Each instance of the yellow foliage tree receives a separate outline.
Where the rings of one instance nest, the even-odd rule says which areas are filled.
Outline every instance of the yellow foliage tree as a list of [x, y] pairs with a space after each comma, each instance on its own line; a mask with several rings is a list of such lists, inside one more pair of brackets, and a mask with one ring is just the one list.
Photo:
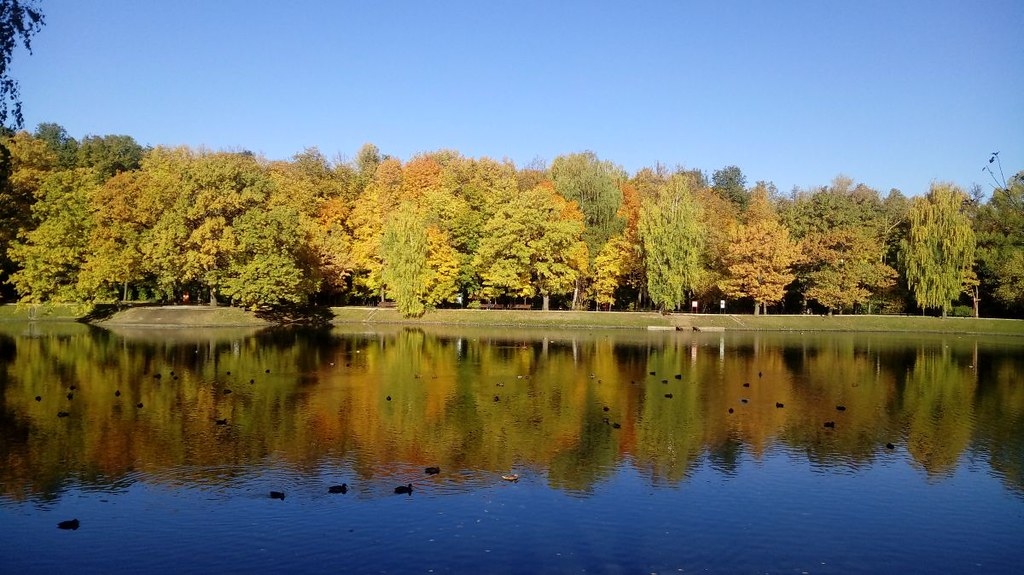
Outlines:
[[795, 277], [791, 270], [799, 255], [799, 246], [790, 240], [788, 231], [779, 221], [770, 201], [767, 187], [759, 182], [752, 193], [746, 224], [735, 227], [731, 235], [731, 242], [724, 256], [724, 262], [727, 272], [726, 276], [718, 285], [727, 296], [739, 298], [750, 297], [755, 301], [755, 314], [759, 314], [762, 309], [766, 312], [766, 305], [780, 301], [784, 296], [785, 288]]

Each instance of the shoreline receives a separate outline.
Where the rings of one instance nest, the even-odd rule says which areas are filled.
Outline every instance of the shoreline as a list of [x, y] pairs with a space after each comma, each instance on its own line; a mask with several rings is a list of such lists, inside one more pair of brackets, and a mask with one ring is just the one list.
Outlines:
[[[526, 327], [546, 329], [593, 329], [670, 331], [674, 330], [721, 332], [725, 331], [824, 332], [947, 333], [945, 334], [1024, 336], [1024, 320], [989, 318], [946, 318], [926, 316], [840, 315], [826, 316], [786, 315], [700, 314], [680, 313], [665, 315], [655, 312], [623, 312], [449, 309], [432, 310], [420, 318], [404, 318], [393, 308], [347, 306], [322, 308], [321, 324], [335, 325], [362, 324], [473, 326], [478, 327]], [[95, 308], [79, 304], [34, 306], [8, 304], [0, 306], [0, 322], [81, 322], [103, 327], [128, 327], [142, 329], [211, 328], [264, 328], [289, 324], [263, 318], [251, 311], [230, 307], [188, 306], [140, 306], [121, 310], [104, 317], [97, 317]]]

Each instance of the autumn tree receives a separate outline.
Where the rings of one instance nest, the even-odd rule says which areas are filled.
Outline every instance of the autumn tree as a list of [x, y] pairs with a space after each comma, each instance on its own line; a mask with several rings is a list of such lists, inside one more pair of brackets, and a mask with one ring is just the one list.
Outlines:
[[187, 150], [158, 154], [166, 163], [154, 167], [157, 171], [152, 192], [163, 200], [172, 202], [164, 207], [150, 235], [149, 256], [164, 290], [172, 292], [189, 283], [208, 289], [210, 305], [217, 305], [217, 294], [228, 276], [229, 268], [239, 249], [234, 220], [251, 209], [263, 206], [272, 184], [257, 160], [249, 154], [229, 153], [193, 153]]
[[267, 203], [270, 208], [283, 207], [294, 211], [298, 218], [298, 228], [296, 232], [305, 245], [304, 256], [312, 259], [303, 265], [309, 266], [308, 274], [330, 295], [347, 290], [347, 280], [355, 266], [352, 254], [352, 238], [349, 219], [358, 190], [358, 176], [352, 167], [344, 163], [331, 164], [317, 148], [307, 148], [287, 162], [274, 162], [268, 166], [268, 176], [273, 183]]
[[153, 227], [160, 213], [153, 210], [145, 197], [147, 188], [150, 184], [149, 175], [141, 172], [124, 172], [108, 180], [98, 187], [93, 195], [90, 207], [96, 224], [91, 231], [88, 250], [79, 280], [80, 288], [92, 299], [103, 299], [120, 285], [121, 300], [128, 300], [129, 285], [138, 282], [148, 275], [149, 270], [144, 253], [145, 233]]
[[499, 162], [486, 158], [470, 159], [448, 152], [436, 157], [442, 168], [439, 185], [428, 190], [422, 200], [428, 222], [437, 231], [429, 233], [432, 239], [431, 258], [439, 257], [449, 247], [458, 267], [457, 291], [468, 294], [481, 288], [479, 275], [473, 265], [473, 258], [482, 238], [484, 224], [495, 210], [498, 199], [508, 197], [516, 191], [516, 169], [510, 162]]
[[0, 297], [7, 298], [14, 297], [15, 293], [9, 290], [10, 285], [7, 281], [19, 266], [9, 257], [8, 249], [19, 235], [32, 229], [40, 223], [32, 217], [32, 208], [43, 181], [58, 169], [58, 159], [44, 141], [22, 131], [0, 142], [0, 154], [4, 158], [0, 163], [0, 291]]
[[901, 262], [910, 288], [922, 310], [926, 308], [941, 308], [944, 318], [951, 303], [963, 292], [965, 279], [971, 272], [974, 260], [975, 246], [975, 236], [971, 224], [964, 210], [968, 198], [962, 190], [950, 184], [933, 184], [928, 196], [914, 198], [909, 214], [909, 233], [901, 244]]
[[847, 227], [824, 232], [817, 232], [806, 237], [803, 246], [803, 259], [807, 270], [805, 278], [806, 284], [804, 294], [808, 299], [815, 300], [828, 309], [841, 311], [868, 302], [872, 294], [895, 283], [896, 272], [882, 261], [884, 246], [870, 231], [859, 228]]
[[720, 282], [728, 273], [725, 258], [732, 241], [731, 232], [739, 222], [740, 206], [724, 198], [712, 189], [707, 187], [702, 187], [695, 193], [700, 208], [700, 226], [704, 234], [704, 272], [701, 276], [701, 281], [695, 286], [696, 296], [718, 300], [724, 295], [719, 286]]
[[645, 198], [640, 209], [639, 230], [642, 241], [648, 291], [652, 301], [663, 310], [671, 310], [685, 304], [688, 294], [693, 292], [704, 274], [704, 234], [701, 224], [700, 206], [697, 202], [691, 179], [680, 173], [670, 178], [654, 197]]
[[356, 271], [352, 285], [362, 296], [383, 298], [381, 273], [382, 267], [380, 245], [385, 223], [389, 214], [395, 211], [403, 200], [402, 195], [403, 166], [397, 159], [389, 159], [382, 162], [377, 166], [371, 179], [359, 196], [351, 213], [350, 222], [353, 237], [352, 246], [353, 267]]
[[594, 299], [599, 308], [610, 309], [616, 302], [615, 295], [617, 290], [624, 284], [630, 273], [632, 267], [631, 263], [636, 261], [636, 250], [622, 234], [613, 237], [602, 247], [601, 251], [594, 260], [593, 269], [593, 281], [591, 287]]
[[735, 228], [732, 234], [732, 242], [723, 260], [728, 274], [719, 284], [724, 293], [732, 297], [751, 297], [755, 304], [755, 316], [763, 309], [767, 312], [767, 304], [779, 301], [783, 298], [786, 286], [793, 280], [792, 266], [799, 256], [798, 246], [790, 240], [788, 230], [780, 223], [770, 200], [768, 184], [759, 182], [752, 192], [746, 223]]

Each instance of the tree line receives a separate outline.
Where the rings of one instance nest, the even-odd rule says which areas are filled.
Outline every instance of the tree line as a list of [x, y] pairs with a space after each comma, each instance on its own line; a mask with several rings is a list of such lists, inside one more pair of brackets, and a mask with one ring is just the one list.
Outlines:
[[424, 153], [403, 162], [367, 143], [351, 161], [329, 159], [312, 147], [285, 161], [268, 161], [249, 152], [142, 146], [128, 135], [87, 136], [78, 142], [56, 123], [4, 136], [0, 176], [0, 276], [3, 299], [27, 302], [201, 301], [250, 307], [394, 302], [403, 314], [416, 317], [438, 306], [538, 305], [543, 308], [618, 310], [654, 309], [716, 311], [724, 300], [729, 312], [978, 314], [1021, 317], [1024, 306], [1024, 171], [995, 187], [990, 195], [937, 182], [923, 195], [908, 197], [896, 189], [884, 194], [841, 175], [826, 185], [780, 194], [769, 181], [748, 185], [740, 168], [731, 165], [712, 172], [655, 165], [631, 174], [589, 151], [519, 168], [509, 161], [465, 157], [451, 149]]

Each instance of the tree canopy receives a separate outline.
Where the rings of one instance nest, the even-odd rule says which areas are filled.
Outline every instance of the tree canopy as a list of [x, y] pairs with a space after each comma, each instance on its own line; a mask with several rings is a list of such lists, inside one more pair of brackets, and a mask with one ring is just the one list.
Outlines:
[[77, 140], [56, 123], [2, 137], [7, 162], [0, 186], [0, 296], [7, 301], [188, 301], [253, 308], [310, 304], [377, 304], [391, 299], [404, 315], [420, 316], [432, 308], [457, 305], [676, 310], [696, 299], [704, 309], [726, 298], [732, 310], [859, 313], [908, 311], [913, 304], [938, 312], [999, 314], [1018, 317], [1024, 313], [1024, 180], [1020, 173], [988, 198], [946, 185], [935, 185], [926, 196], [908, 198], [894, 189], [884, 195], [843, 175], [822, 186], [780, 196], [768, 181], [747, 189], [736, 165], [718, 170], [710, 183], [700, 170], [651, 166], [631, 174], [587, 151], [519, 167], [508, 161], [465, 157], [453, 149], [422, 153], [404, 161], [365, 144], [354, 161], [331, 161], [313, 147], [283, 161], [270, 161], [253, 154], [172, 147], [147, 148], [126, 135], [87, 135]]

